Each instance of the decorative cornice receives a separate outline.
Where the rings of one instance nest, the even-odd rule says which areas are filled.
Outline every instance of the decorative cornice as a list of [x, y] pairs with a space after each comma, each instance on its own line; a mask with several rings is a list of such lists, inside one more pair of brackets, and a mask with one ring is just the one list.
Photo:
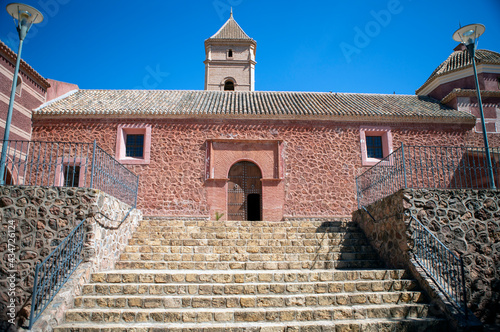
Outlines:
[[[457, 97], [477, 97], [477, 91], [472, 89], [464, 89], [454, 88], [449, 94], [444, 97], [441, 101], [442, 104], [447, 104]], [[481, 97], [496, 97], [500, 98], [500, 91], [486, 91], [482, 90], [481, 93]]]
[[[50, 83], [27, 63], [22, 59], [21, 59], [20, 63], [20, 67], [23, 72], [31, 77], [35, 81], [44, 89], [46, 90], [50, 87]], [[15, 64], [17, 59], [17, 54], [13, 51], [4, 43], [0, 40], [0, 52], [7, 60], [13, 64]]]

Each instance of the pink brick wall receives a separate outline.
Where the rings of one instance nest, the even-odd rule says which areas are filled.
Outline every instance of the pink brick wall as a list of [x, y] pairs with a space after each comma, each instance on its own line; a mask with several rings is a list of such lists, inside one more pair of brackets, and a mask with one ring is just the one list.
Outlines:
[[[10, 138], [12, 140], [19, 139], [26, 140], [30, 138], [31, 130], [31, 110], [41, 105], [45, 100], [46, 91], [21, 69], [18, 76], [22, 83], [22, 87], [20, 95], [16, 93], [14, 106], [12, 116], [12, 123]], [[15, 64], [8, 60], [0, 53], [0, 86], [0, 115], [0, 119], [5, 121], [7, 114], [11, 91]], [[0, 138], [3, 138], [4, 132], [3, 124], [0, 128]], [[17, 129], [21, 131], [23, 135], [18, 135]]]
[[[136, 119], [137, 122], [152, 123], [151, 161], [149, 165], [129, 165], [141, 178], [138, 205], [145, 215], [196, 216], [212, 216], [207, 196], [207, 188], [219, 185], [206, 181], [206, 141], [214, 139], [261, 140], [282, 141], [283, 173], [284, 180], [281, 186], [284, 195], [283, 216], [331, 216], [348, 215], [357, 208], [355, 193], [355, 176], [362, 171], [359, 127], [364, 124], [349, 124], [299, 121], [208, 121], [156, 119], [152, 120]], [[115, 154], [117, 126], [122, 123], [134, 123], [134, 120], [102, 120], [96, 121], [79, 119], [78, 121], [34, 121], [33, 137], [38, 140], [61, 141], [80, 141], [89, 142], [97, 139], [99, 145], [111, 154]], [[464, 145], [467, 140], [479, 144], [477, 136], [470, 131], [470, 127], [435, 125], [412, 125], [406, 124], [392, 129], [394, 149], [400, 146], [401, 142], [410, 145]], [[499, 139], [491, 139], [498, 144]], [[221, 196], [225, 192], [219, 188]]]

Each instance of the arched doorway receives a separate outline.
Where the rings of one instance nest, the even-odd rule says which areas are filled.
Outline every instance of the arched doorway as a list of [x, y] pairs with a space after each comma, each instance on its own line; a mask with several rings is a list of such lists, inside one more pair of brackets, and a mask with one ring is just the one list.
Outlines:
[[228, 205], [227, 209], [228, 213], [228, 220], [242, 221], [245, 220], [261, 220], [262, 216], [262, 176], [259, 167], [253, 163], [246, 161], [241, 161], [233, 165], [230, 170], [228, 176]]

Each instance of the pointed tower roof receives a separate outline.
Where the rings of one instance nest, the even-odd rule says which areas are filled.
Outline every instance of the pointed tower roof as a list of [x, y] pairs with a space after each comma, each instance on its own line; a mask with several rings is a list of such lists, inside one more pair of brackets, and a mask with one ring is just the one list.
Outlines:
[[212, 40], [242, 40], [249, 41], [255, 43], [255, 41], [247, 35], [235, 20], [234, 21], [232, 10], [231, 11], [230, 17], [224, 24], [214, 35], [210, 37], [207, 41]]

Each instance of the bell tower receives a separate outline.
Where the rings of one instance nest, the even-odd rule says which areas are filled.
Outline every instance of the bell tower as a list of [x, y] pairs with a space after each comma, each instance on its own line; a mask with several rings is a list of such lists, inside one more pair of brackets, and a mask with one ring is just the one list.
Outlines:
[[216, 34], [205, 40], [205, 50], [206, 54], [205, 67], [205, 90], [226, 91], [255, 91], [255, 69], [256, 41], [249, 37], [238, 24], [234, 19], [232, 11], [230, 17]]

